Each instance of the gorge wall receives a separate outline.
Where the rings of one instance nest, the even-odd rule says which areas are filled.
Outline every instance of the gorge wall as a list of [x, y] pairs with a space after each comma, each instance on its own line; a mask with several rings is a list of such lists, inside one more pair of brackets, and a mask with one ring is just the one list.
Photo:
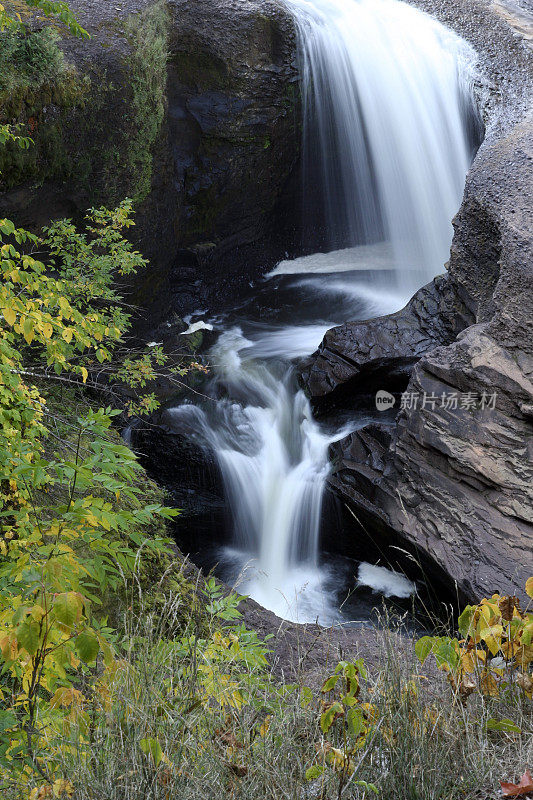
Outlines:
[[293, 22], [283, 5], [275, 0], [207, 0], [159, 2], [131, 0], [110, 5], [92, 0], [73, 0], [71, 6], [93, 38], [81, 41], [65, 37], [60, 44], [74, 70], [59, 84], [46, 86], [0, 108], [3, 121], [20, 123], [36, 144], [26, 152], [11, 151], [2, 166], [0, 213], [34, 229], [53, 217], [81, 215], [91, 204], [113, 204], [130, 195], [137, 203], [135, 242], [152, 263], [137, 289], [135, 298], [159, 318], [198, 301], [210, 290], [219, 295], [225, 284], [240, 279], [253, 258], [252, 245], [262, 240], [265, 246], [276, 239], [280, 219], [277, 212], [299, 152], [299, 98]]

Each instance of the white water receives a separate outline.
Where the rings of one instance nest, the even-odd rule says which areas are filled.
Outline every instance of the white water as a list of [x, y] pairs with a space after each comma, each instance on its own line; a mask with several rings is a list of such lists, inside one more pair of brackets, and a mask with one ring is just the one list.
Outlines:
[[[296, 389], [294, 377], [286, 365], [263, 363], [257, 360], [253, 341], [246, 339], [237, 327], [221, 335], [211, 352], [216, 384], [230, 395], [206, 410], [193, 405], [183, 405], [168, 411], [173, 427], [185, 430], [203, 446], [209, 447], [216, 455], [222, 474], [227, 501], [232, 514], [235, 549], [229, 556], [248, 566], [246, 578], [238, 588], [281, 616], [311, 622], [317, 615], [331, 620], [333, 612], [320, 590], [323, 576], [318, 567], [319, 526], [324, 486], [329, 469], [328, 450], [329, 444], [345, 434], [341, 431], [334, 436], [322, 434], [312, 416], [309, 403], [302, 391]], [[279, 347], [286, 352], [294, 335], [289, 329]]]
[[413, 594], [416, 588], [414, 584], [401, 574], [381, 566], [373, 565], [363, 561], [359, 566], [358, 571], [358, 581], [359, 585], [367, 586], [375, 591], [388, 597], [406, 598]]
[[[426, 15], [396, 0], [285, 0], [297, 19], [303, 67], [304, 129], [304, 174], [309, 228], [323, 228], [323, 243], [328, 252], [280, 263], [270, 276], [279, 282], [292, 275], [302, 298], [317, 296], [316, 316], [301, 325], [293, 319], [283, 327], [256, 326], [247, 339], [237, 327], [224, 332], [211, 352], [214, 376], [211, 388], [212, 401], [201, 406], [183, 405], [167, 412], [172, 423], [217, 455], [232, 521], [234, 546], [224, 556], [244, 569], [244, 579], [239, 588], [276, 613], [289, 619], [332, 621], [337, 616], [323, 587], [328, 575], [318, 562], [321, 508], [328, 471], [328, 446], [347, 432], [327, 436], [313, 419], [308, 401], [296, 385], [290, 360], [313, 353], [328, 328], [364, 312], [366, 318], [399, 309], [412, 292], [444, 268], [452, 235], [451, 220], [459, 206], [470, 155], [465, 119], [469, 98], [469, 75], [476, 58], [467, 44]], [[363, 563], [358, 581], [381, 592], [406, 598], [414, 588], [403, 576]], [[392, 272], [396, 277], [387, 287], [374, 276]], [[334, 311], [351, 305], [354, 313], [337, 319]]]
[[452, 237], [451, 221], [459, 207], [471, 154], [465, 120], [473, 107], [470, 90], [476, 54], [468, 44], [428, 15], [398, 0], [285, 0], [297, 19], [303, 70], [304, 129], [304, 195], [309, 201], [303, 212], [310, 225], [323, 225], [325, 245], [330, 249], [385, 240], [392, 249], [398, 287], [415, 290], [444, 269]]
[[331, 251], [327, 253], [317, 253], [279, 262], [275, 268], [266, 277], [274, 277], [280, 275], [311, 273], [325, 274], [341, 272], [391, 270], [394, 264], [394, 254], [390, 244], [382, 242], [372, 244], [362, 245]]

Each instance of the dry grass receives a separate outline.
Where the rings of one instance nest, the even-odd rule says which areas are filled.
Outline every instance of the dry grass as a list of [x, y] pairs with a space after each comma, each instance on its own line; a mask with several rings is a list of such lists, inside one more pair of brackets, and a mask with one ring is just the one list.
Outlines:
[[[322, 698], [317, 691], [310, 703], [310, 693], [297, 684], [280, 685], [261, 662], [262, 643], [222, 619], [213, 602], [206, 619], [192, 617], [185, 631], [180, 596], [169, 597], [162, 614], [143, 609], [142, 592], [138, 601], [139, 613], [125, 615], [123, 666], [116, 673], [109, 707], [95, 699], [84, 731], [75, 724], [62, 742], [60, 771], [75, 784], [74, 800], [231, 800], [336, 800], [374, 796], [354, 783], [357, 779], [373, 782], [386, 800], [488, 800], [499, 796], [499, 780], [516, 778], [533, 761], [532, 702], [516, 699], [507, 702], [471, 697], [466, 708], [455, 697], [443, 677], [396, 647], [397, 631], [384, 629], [380, 635], [381, 669], [365, 683], [360, 702], [370, 701], [377, 710], [376, 725], [354, 758], [358, 769], [342, 786], [336, 773], [329, 769], [318, 780], [307, 781], [305, 773], [325, 741], [319, 725]], [[511, 718], [523, 733], [487, 732], [486, 721], [493, 718]], [[213, 641], [230, 642], [233, 634], [240, 638], [240, 655], [213, 648]], [[207, 605], [203, 590], [197, 608]], [[333, 730], [328, 736], [332, 745], [338, 746]]]

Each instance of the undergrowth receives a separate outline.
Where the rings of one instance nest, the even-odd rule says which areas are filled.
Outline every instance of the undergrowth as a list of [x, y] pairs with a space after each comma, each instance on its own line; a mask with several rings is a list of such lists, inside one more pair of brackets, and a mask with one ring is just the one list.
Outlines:
[[[498, 781], [520, 773], [533, 757], [531, 704], [525, 697], [497, 701], [477, 693], [466, 707], [434, 671], [422, 668], [412, 649], [397, 648], [401, 630], [384, 629], [380, 635], [380, 668], [369, 675], [361, 661], [341, 662], [322, 686], [308, 687], [298, 680], [289, 685], [277, 682], [268, 665], [268, 645], [239, 623], [239, 597], [224, 595], [213, 580], [197, 585], [204, 620], [191, 613], [186, 629], [182, 628], [184, 598], [169, 592], [164, 608], [155, 613], [146, 606], [140, 585], [134, 580], [128, 591], [139, 600], [137, 613], [125, 610], [120, 658], [110, 671], [100, 664], [98, 689], [89, 697], [71, 705], [62, 741], [49, 740], [46, 753], [57, 755], [59, 771], [77, 800], [124, 800], [238, 798], [245, 800], [328, 800], [377, 796], [391, 800], [486, 800], [497, 796]], [[495, 713], [508, 715], [513, 720], [514, 730], [490, 728]]]

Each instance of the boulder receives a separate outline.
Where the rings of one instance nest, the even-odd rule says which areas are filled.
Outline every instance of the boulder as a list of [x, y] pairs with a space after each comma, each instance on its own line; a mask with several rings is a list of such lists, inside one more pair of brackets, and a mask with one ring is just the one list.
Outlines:
[[412, 369], [421, 356], [437, 344], [446, 344], [452, 342], [459, 332], [474, 320], [473, 315], [447, 279], [439, 276], [416, 293], [405, 308], [393, 314], [355, 323], [347, 323], [329, 330], [326, 334], [317, 353], [300, 366], [300, 372], [304, 383], [314, 400], [341, 389], [345, 392], [369, 391], [372, 387], [381, 384], [390, 389], [395, 388], [398, 383], [406, 384]]

